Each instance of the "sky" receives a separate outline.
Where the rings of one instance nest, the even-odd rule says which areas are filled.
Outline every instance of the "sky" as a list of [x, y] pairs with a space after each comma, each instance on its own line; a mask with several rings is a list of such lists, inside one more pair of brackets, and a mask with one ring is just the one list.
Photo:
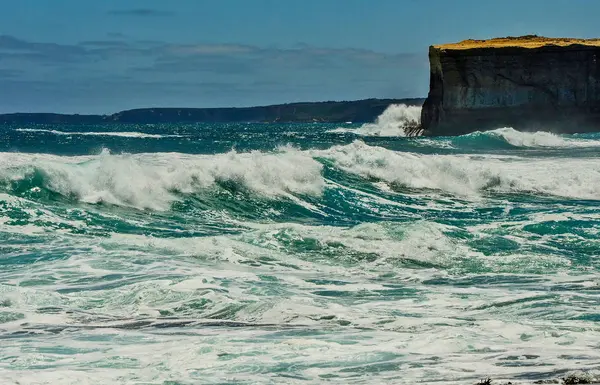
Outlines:
[[425, 97], [428, 89], [429, 71], [427, 52], [429, 45], [463, 40], [532, 34], [556, 37], [600, 37], [596, 18], [600, 11], [600, 1], [593, 0], [205, 0], [0, 0], [0, 112], [44, 112], [109, 114], [126, 109], [148, 107], [207, 107], [250, 106], [303, 101], [347, 100], [370, 98]]

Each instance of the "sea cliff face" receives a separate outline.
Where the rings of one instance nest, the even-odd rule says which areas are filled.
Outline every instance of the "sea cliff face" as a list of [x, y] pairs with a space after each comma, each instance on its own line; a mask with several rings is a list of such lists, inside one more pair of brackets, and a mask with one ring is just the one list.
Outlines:
[[[442, 46], [432, 46], [429, 51], [430, 67], [430, 91], [422, 111], [422, 126], [425, 135], [459, 135], [475, 131], [509, 127], [524, 131], [539, 130], [566, 133], [600, 131], [600, 47], [596, 41], [525, 37], [482, 41], [470, 41]], [[502, 40], [502, 44], [496, 44], [495, 40]]]

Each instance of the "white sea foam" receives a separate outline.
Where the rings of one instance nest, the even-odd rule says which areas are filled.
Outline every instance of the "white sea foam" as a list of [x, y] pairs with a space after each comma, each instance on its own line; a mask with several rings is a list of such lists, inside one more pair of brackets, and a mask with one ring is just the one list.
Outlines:
[[278, 153], [267, 153], [256, 151], [245, 153], [232, 152], [215, 155], [190, 155], [174, 153], [124, 155], [112, 155], [105, 153], [97, 156], [67, 157], [39, 154], [0, 153], [0, 183], [26, 179], [36, 171], [43, 174], [45, 187], [66, 196], [71, 196], [83, 202], [92, 203], [106, 202], [112, 204], [160, 210], [167, 209], [178, 193], [192, 193], [212, 188], [223, 183], [269, 198], [286, 197], [294, 199], [294, 194], [319, 196], [326, 183], [321, 175], [322, 165], [306, 153], [289, 148], [282, 148]]
[[[44, 187], [87, 203], [103, 202], [140, 208], [164, 210], [181, 194], [191, 194], [220, 186], [244, 190], [268, 198], [287, 198], [304, 205], [298, 195], [319, 196], [327, 184], [321, 173], [323, 165], [312, 157], [331, 158], [335, 166], [347, 172], [388, 184], [394, 188], [431, 189], [466, 197], [476, 198], [487, 192], [511, 193], [519, 192], [587, 199], [600, 199], [600, 158], [549, 158], [465, 155], [441, 155], [398, 152], [356, 141], [351, 144], [320, 150], [301, 151], [287, 147], [271, 152], [256, 151], [245, 153], [232, 152], [214, 155], [190, 155], [178, 153], [161, 153], [126, 155], [112, 155], [105, 152], [99, 155], [70, 157], [40, 154], [0, 153], [0, 183], [23, 180], [38, 172], [42, 174]], [[315, 209], [306, 204], [308, 209]]]
[[168, 138], [173, 138], [186, 137], [186, 135], [166, 134], [152, 134], [140, 132], [73, 132], [54, 130], [39, 129], [23, 128], [14, 130], [20, 132], [28, 132], [33, 133], [38, 132], [49, 133], [57, 135], [70, 136], [112, 136], [116, 137], [137, 138], [151, 138], [155, 139]]
[[426, 155], [414, 153], [398, 152], [379, 147], [367, 145], [359, 140], [349, 145], [335, 146], [327, 150], [315, 151], [315, 155], [332, 159], [337, 166], [348, 172], [379, 181], [384, 181], [395, 186], [416, 189], [432, 189], [467, 197], [475, 197], [484, 192], [525, 192], [586, 199], [600, 199], [600, 158], [533, 158], [469, 155]]
[[377, 119], [374, 123], [370, 123], [364, 124], [360, 127], [355, 129], [344, 127], [340, 127], [328, 132], [352, 133], [364, 136], [378, 136], [389, 137], [406, 136], [405, 129], [420, 124], [421, 107], [417, 106], [408, 106], [404, 104], [395, 104], [389, 106]]
[[[41, 154], [0, 153], [0, 249], [4, 263], [0, 273], [0, 383], [73, 384], [153, 383], [245, 383], [301, 384], [338, 383], [374, 384], [405, 383], [473, 384], [488, 375], [497, 383], [531, 384], [533, 380], [560, 377], [565, 370], [595, 368], [600, 360], [600, 334], [597, 327], [598, 290], [597, 233], [599, 216], [596, 205], [576, 201], [522, 202], [512, 196], [480, 201], [485, 192], [526, 192], [598, 199], [600, 160], [593, 155], [555, 158], [496, 155], [441, 155], [398, 152], [357, 142], [324, 150], [299, 151], [289, 147], [266, 152], [195, 155], [172, 153], [125, 155], [60, 156]], [[346, 221], [305, 221], [284, 210], [280, 219], [290, 223], [249, 222], [224, 210], [215, 219], [227, 232], [204, 234], [198, 231], [200, 210], [158, 215], [51, 201], [28, 196], [40, 180], [45, 187], [84, 201], [113, 200], [116, 204], [164, 209], [182, 193], [195, 193], [218, 187], [244, 190], [268, 198], [300, 199], [327, 191], [323, 204], [344, 198]], [[354, 175], [326, 182], [319, 161], [338, 169], [330, 174], [339, 177], [339, 169]], [[385, 205], [407, 211], [407, 216], [382, 215], [376, 210]], [[432, 189], [425, 198], [401, 196], [407, 188]], [[357, 208], [369, 208], [376, 221], [362, 220]], [[531, 225], [545, 225], [551, 234], [537, 234]], [[11, 182], [23, 182], [17, 191], [3, 188]], [[498, 239], [511, 241], [510, 247], [495, 246]], [[365, 179], [373, 182], [378, 189], [364, 188]], [[434, 213], [428, 205], [431, 200], [439, 205]], [[469, 199], [441, 196], [440, 191]], [[25, 180], [32, 177], [35, 186], [32, 190]]]
[[593, 147], [600, 146], [600, 141], [588, 139], [578, 138], [571, 136], [564, 136], [558, 135], [548, 132], [521, 132], [509, 127], [488, 131], [483, 133], [479, 132], [476, 134], [482, 134], [501, 138], [510, 144], [517, 147], [563, 147], [567, 148], [572, 147]]
[[[5, 382], [66, 383], [164, 382], [174, 378], [185, 382], [262, 381], [267, 373], [280, 373], [282, 368], [302, 380], [274, 377], [273, 383], [322, 383], [323, 377], [336, 376], [336, 383], [400, 383], [435, 382], [449, 384], [473, 383], [483, 376], [512, 379], [523, 374], [556, 377], [552, 372], [574, 365], [569, 356], [577, 356], [578, 367], [593, 365], [600, 357], [597, 347], [600, 338], [592, 323], [566, 319], [577, 310], [591, 305], [576, 303], [567, 287], [589, 277], [551, 276], [552, 282], [564, 282], [552, 292], [543, 281], [507, 286], [492, 283], [469, 286], [424, 283], [423, 279], [435, 277], [461, 279], [436, 269], [389, 268], [394, 258], [401, 259], [404, 253], [415, 259], [451, 267], [454, 261], [487, 258], [472, 252], [458, 239], [452, 240], [443, 233], [453, 228], [429, 222], [411, 224], [364, 224], [350, 228], [288, 224], [247, 224], [251, 232], [232, 236], [162, 239], [141, 235], [115, 235], [101, 239], [71, 237], [72, 258], [30, 265], [26, 276], [22, 271], [3, 272], [3, 278], [13, 273], [18, 281], [0, 285], [0, 299], [11, 301], [2, 311], [25, 315], [24, 319], [2, 324], [2, 332], [23, 332], [25, 328], [39, 327], [38, 331], [52, 330], [53, 337], [6, 338], [2, 352], [10, 358], [10, 370], [0, 371], [0, 380]], [[346, 262], [348, 252], [336, 253], [337, 261], [327, 261], [340, 243], [350, 251], [376, 254], [388, 263], [386, 269], [376, 263], [355, 261], [354, 267]], [[221, 319], [239, 322], [238, 328], [208, 327], [165, 328], [169, 322], [202, 321], [217, 322]], [[179, 309], [176, 318], [160, 318], [158, 328], [112, 328], [127, 323], [158, 320], [160, 311], [171, 311]], [[52, 270], [52, 283], [31, 287], [17, 282], [42, 276]], [[488, 263], [500, 265], [509, 256], [494, 255]], [[539, 317], [548, 308], [561, 319]], [[308, 247], [304, 255], [293, 247], [303, 241]], [[36, 310], [55, 307], [57, 314]], [[277, 324], [277, 331], [259, 325]], [[111, 272], [110, 285], [101, 279]], [[74, 289], [60, 294], [57, 289]], [[321, 251], [322, 258], [310, 254]]]
[[[388, 265], [404, 258], [414, 259], [418, 261], [451, 266], [456, 257], [470, 254], [467, 250], [454, 243], [444, 234], [445, 226], [429, 222], [418, 221], [411, 224], [395, 225], [363, 224], [350, 228], [343, 228], [331, 226], [310, 226], [287, 223], [273, 225], [245, 224], [257, 230], [242, 237], [248, 242], [262, 247], [292, 254], [312, 253], [319, 250], [329, 258], [322, 263], [339, 265], [340, 261], [329, 256], [328, 250], [342, 246], [348, 251], [338, 253], [340, 258], [347, 258], [349, 263], [353, 253], [377, 255], [378, 259], [364, 264], [376, 270], [378, 265]], [[307, 250], [289, 249], [288, 242], [295, 247], [303, 242], [313, 245]], [[369, 274], [366, 270], [355, 274]], [[360, 260], [354, 261], [363, 264]]]

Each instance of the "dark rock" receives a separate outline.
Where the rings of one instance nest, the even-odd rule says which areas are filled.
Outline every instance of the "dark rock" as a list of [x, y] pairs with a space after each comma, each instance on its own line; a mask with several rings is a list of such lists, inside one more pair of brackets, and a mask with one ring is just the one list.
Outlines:
[[563, 133], [600, 131], [600, 44], [597, 40], [551, 39], [532, 36], [517, 38], [494, 39], [486, 41], [466, 41], [461, 43], [430, 47], [430, 89], [428, 97], [423, 106], [421, 121], [425, 135], [460, 135], [472, 132], [507, 127], [525, 131], [541, 130]]

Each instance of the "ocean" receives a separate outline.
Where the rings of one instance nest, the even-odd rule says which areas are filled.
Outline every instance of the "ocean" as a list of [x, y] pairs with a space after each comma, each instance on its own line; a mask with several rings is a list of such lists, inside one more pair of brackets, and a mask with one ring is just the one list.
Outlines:
[[543, 132], [523, 133], [507, 128], [455, 137], [402, 137], [401, 123], [418, 119], [417, 107], [392, 106], [373, 124], [187, 124], [64, 126], [42, 125], [0, 127], [0, 384], [418, 384], [472, 384], [487, 377], [516, 384], [561, 378], [578, 370], [591, 377], [600, 366], [600, 134], [562, 136]]

